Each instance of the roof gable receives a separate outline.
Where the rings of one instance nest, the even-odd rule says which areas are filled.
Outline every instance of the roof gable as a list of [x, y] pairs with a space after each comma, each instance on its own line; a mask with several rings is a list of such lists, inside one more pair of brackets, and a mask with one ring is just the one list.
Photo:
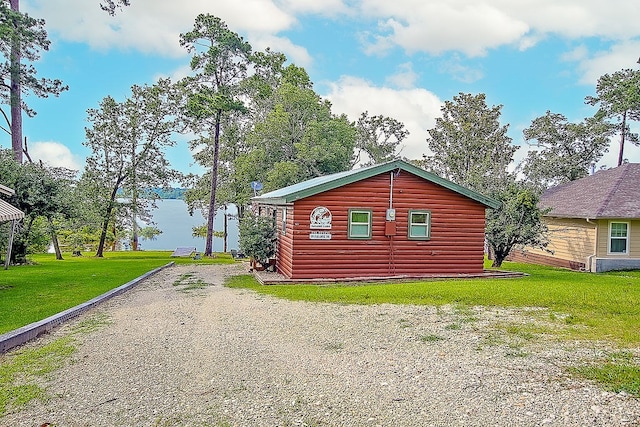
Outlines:
[[640, 163], [628, 163], [618, 167], [596, 172], [595, 174], [549, 189], [542, 196], [540, 200], [540, 207], [552, 209], [546, 216], [572, 218], [587, 218], [591, 219], [608, 218], [640, 218]]
[[254, 202], [277, 205], [286, 204], [355, 182], [360, 181], [384, 173], [400, 169], [415, 175], [427, 181], [437, 184], [478, 202], [488, 207], [495, 208], [499, 207], [500, 203], [488, 197], [433, 174], [402, 160], [395, 160], [390, 162], [319, 177], [266, 193], [252, 198]]

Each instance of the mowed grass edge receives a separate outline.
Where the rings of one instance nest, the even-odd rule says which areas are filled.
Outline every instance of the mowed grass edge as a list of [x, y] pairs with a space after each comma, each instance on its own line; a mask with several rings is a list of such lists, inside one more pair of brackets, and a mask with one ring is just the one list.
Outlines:
[[30, 256], [31, 265], [12, 266], [7, 270], [0, 271], [0, 334], [4, 333], [43, 319], [89, 300], [126, 283], [154, 269], [172, 262], [181, 263], [230, 263], [234, 262], [230, 255], [219, 254], [212, 258], [203, 257], [200, 261], [189, 258], [172, 258], [169, 251], [140, 251], [136, 252], [107, 252], [103, 258], [97, 258], [90, 255], [75, 257], [64, 253], [64, 260], [58, 261], [53, 254], [39, 254]]
[[[562, 339], [573, 339], [608, 342], [614, 347], [633, 349], [637, 352], [640, 344], [640, 271], [623, 271], [600, 274], [584, 273], [542, 266], [511, 263], [506, 262], [502, 269], [527, 273], [526, 277], [505, 279], [473, 279], [418, 281], [414, 282], [354, 285], [278, 285], [262, 286], [250, 275], [235, 276], [227, 281], [228, 287], [250, 289], [259, 293], [292, 300], [348, 304], [419, 304], [439, 306], [444, 305], [499, 307], [523, 309], [523, 314], [539, 317], [543, 315], [545, 322], [559, 327], [547, 328], [532, 327], [532, 331], [544, 332]], [[600, 383], [604, 388], [616, 392], [623, 391], [640, 398], [640, 368], [637, 354], [624, 350], [619, 354], [628, 354], [623, 360], [614, 353], [605, 360], [587, 362], [583, 365], [568, 368], [569, 372]], [[524, 326], [518, 325], [516, 330], [522, 330]], [[544, 310], [528, 310], [540, 307]]]
[[525, 272], [526, 277], [502, 279], [491, 278], [417, 281], [402, 283], [390, 283], [353, 285], [349, 284], [315, 285], [309, 284], [261, 286], [249, 276], [240, 276], [230, 281], [227, 286], [251, 288], [257, 292], [291, 300], [298, 300], [350, 304], [407, 304], [430, 305], [460, 304], [470, 306], [521, 308], [543, 308], [548, 320], [561, 322], [567, 325], [579, 325], [584, 327], [575, 329], [578, 338], [613, 341], [621, 345], [635, 346], [640, 344], [640, 271], [613, 272], [604, 274], [585, 273], [547, 267], [506, 262], [503, 266], [505, 270]]

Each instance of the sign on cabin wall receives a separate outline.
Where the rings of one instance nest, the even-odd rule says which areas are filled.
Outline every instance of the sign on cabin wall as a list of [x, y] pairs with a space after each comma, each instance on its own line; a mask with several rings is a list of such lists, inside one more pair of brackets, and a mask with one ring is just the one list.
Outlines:
[[310, 215], [310, 229], [331, 229], [332, 225], [332, 215], [329, 209], [323, 206], [314, 208]]
[[331, 240], [331, 232], [327, 231], [311, 231], [309, 237], [312, 240]]
[[[310, 215], [310, 229], [315, 230], [330, 230], [332, 226], [332, 215], [329, 209], [323, 206], [314, 208]], [[331, 231], [311, 231], [308, 237], [312, 240], [331, 240]]]

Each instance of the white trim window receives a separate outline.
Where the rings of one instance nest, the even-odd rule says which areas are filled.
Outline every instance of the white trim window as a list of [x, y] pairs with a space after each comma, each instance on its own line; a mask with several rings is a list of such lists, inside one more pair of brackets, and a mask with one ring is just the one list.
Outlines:
[[364, 209], [349, 209], [348, 226], [348, 239], [371, 239], [372, 235], [371, 231], [372, 215], [372, 211]]
[[611, 254], [628, 254], [629, 248], [629, 222], [609, 222], [609, 228], [608, 251]]
[[287, 207], [283, 207], [282, 209], [281, 228], [281, 234], [284, 235], [286, 234], [287, 213]]
[[408, 238], [414, 240], [426, 240], [430, 239], [430, 220], [431, 212], [426, 210], [410, 210], [408, 214]]

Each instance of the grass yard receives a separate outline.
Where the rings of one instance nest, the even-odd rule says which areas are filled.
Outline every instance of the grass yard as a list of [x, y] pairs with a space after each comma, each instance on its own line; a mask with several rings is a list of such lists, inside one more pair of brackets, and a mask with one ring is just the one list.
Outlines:
[[[262, 286], [251, 276], [247, 275], [232, 277], [226, 285], [230, 287], [251, 289], [257, 292], [286, 299], [347, 304], [417, 304], [434, 305], [455, 304], [462, 310], [471, 306], [522, 308], [540, 307], [545, 310], [528, 310], [525, 314], [540, 317], [552, 326], [548, 327], [533, 325], [501, 325], [507, 331], [533, 338], [537, 333], [546, 333], [561, 338], [608, 342], [621, 350], [612, 351], [605, 360], [596, 360], [584, 365], [567, 368], [571, 373], [600, 383], [604, 388], [616, 392], [624, 391], [640, 399], [640, 356], [637, 352], [640, 347], [640, 271], [613, 272], [601, 274], [583, 273], [541, 266], [511, 263], [503, 263], [503, 269], [528, 273], [530, 276], [514, 279], [479, 279], [428, 281], [393, 284], [339, 285], [278, 285]], [[426, 336], [425, 340], [438, 340], [438, 336]]]
[[250, 288], [258, 292], [292, 300], [298, 300], [353, 304], [419, 304], [432, 305], [457, 304], [470, 306], [539, 307], [548, 308], [543, 313], [549, 320], [567, 325], [575, 325], [575, 328], [565, 328], [574, 338], [611, 341], [624, 346], [640, 346], [640, 271], [607, 273], [603, 274], [583, 273], [541, 266], [504, 262], [504, 270], [520, 271], [530, 275], [525, 277], [513, 279], [477, 279], [429, 281], [389, 284], [343, 285], [279, 285], [261, 286], [250, 276], [240, 276], [230, 282], [228, 286]]
[[[615, 391], [623, 390], [640, 398], [640, 366], [637, 352], [640, 345], [640, 271], [613, 272], [602, 274], [583, 273], [526, 264], [504, 263], [503, 269], [528, 273], [526, 277], [514, 279], [485, 279], [447, 280], [355, 285], [281, 285], [261, 286], [250, 274], [230, 278], [226, 286], [251, 289], [257, 292], [287, 299], [346, 304], [415, 304], [436, 305], [453, 304], [462, 308], [476, 306], [522, 308], [539, 307], [545, 310], [525, 311], [530, 315], [540, 317], [553, 326], [547, 330], [536, 327], [529, 331], [521, 330], [522, 325], [517, 327], [517, 333], [534, 334], [540, 332], [552, 333], [562, 338], [606, 341], [621, 349], [606, 360], [572, 368], [571, 372], [602, 383], [605, 387]], [[170, 252], [110, 252], [103, 258], [66, 256], [64, 261], [56, 261], [53, 255], [32, 256], [33, 265], [15, 267], [0, 271], [0, 334], [44, 318], [86, 301], [171, 261], [178, 263], [234, 263], [229, 254], [195, 261], [188, 258], [170, 258]], [[0, 417], [4, 407], [16, 398], [16, 393], [0, 383]], [[185, 290], [199, 287], [198, 283], [185, 276], [173, 284]], [[0, 380], [5, 377], [11, 379], [24, 369], [12, 366], [0, 371]], [[28, 389], [17, 400], [31, 398], [40, 391]], [[424, 340], [438, 340], [438, 336], [427, 336]], [[66, 352], [67, 344], [62, 342], [61, 349]]]
[[69, 254], [64, 254], [64, 260], [58, 262], [53, 254], [40, 254], [31, 256], [32, 265], [12, 266], [7, 270], [0, 270], [0, 334], [7, 332], [45, 318], [86, 301], [121, 285], [149, 271], [173, 261], [178, 264], [183, 263], [230, 263], [234, 262], [230, 255], [222, 254], [215, 257], [196, 260], [188, 258], [170, 258], [171, 251], [140, 251], [138, 252], [106, 252], [104, 258], [96, 258], [92, 256], [73, 257]]

